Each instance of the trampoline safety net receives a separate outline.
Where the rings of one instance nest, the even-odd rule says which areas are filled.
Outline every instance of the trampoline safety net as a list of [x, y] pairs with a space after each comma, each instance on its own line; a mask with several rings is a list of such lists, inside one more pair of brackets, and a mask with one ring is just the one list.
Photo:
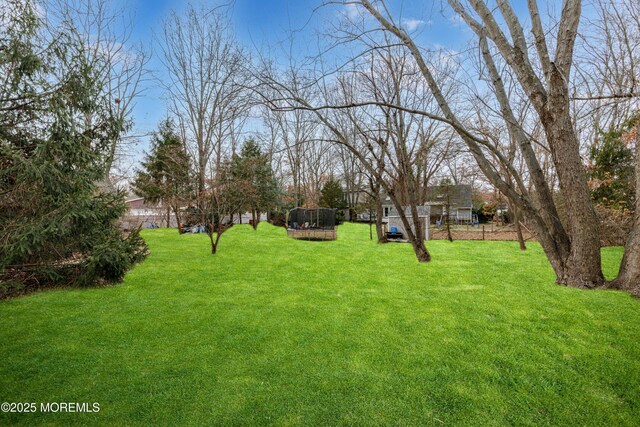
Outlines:
[[336, 210], [329, 208], [317, 208], [311, 209], [299, 208], [295, 208], [289, 211], [288, 220], [288, 228], [293, 229], [322, 229], [320, 230], [334, 229], [336, 224]]

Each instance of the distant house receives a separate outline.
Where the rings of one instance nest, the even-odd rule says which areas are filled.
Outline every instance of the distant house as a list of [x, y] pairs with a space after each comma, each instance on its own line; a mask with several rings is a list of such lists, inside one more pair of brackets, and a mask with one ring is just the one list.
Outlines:
[[350, 208], [354, 208], [360, 205], [364, 205], [368, 203], [370, 199], [369, 192], [363, 188], [354, 190], [349, 190], [345, 187], [343, 187], [343, 199], [344, 203], [349, 207], [342, 210], [343, 215], [345, 220], [349, 221], [356, 220], [369, 220], [369, 215], [362, 212], [358, 214], [352, 218]]
[[[122, 218], [122, 224], [125, 229], [132, 229], [140, 227], [147, 228], [158, 226], [167, 227], [167, 209], [160, 203], [145, 203], [144, 198], [132, 195], [125, 198], [125, 202], [128, 208], [128, 210]], [[174, 215], [170, 215], [170, 227], [177, 227]]]
[[[426, 190], [426, 200], [423, 205], [430, 207], [430, 221], [433, 222], [440, 219], [447, 214], [446, 209], [448, 203], [449, 207], [449, 220], [456, 222], [467, 222], [472, 220], [472, 189], [471, 185], [463, 184], [440, 186], [428, 186]], [[383, 223], [388, 223], [391, 210], [394, 208], [393, 202], [386, 192], [382, 192], [381, 197], [383, 212]], [[364, 189], [352, 191], [348, 196], [360, 203], [364, 203], [367, 199], [367, 193]], [[360, 214], [357, 219], [370, 219], [364, 214]]]
[[460, 185], [436, 186], [431, 186], [427, 187], [427, 202], [425, 203], [431, 207], [431, 218], [447, 216], [447, 204], [449, 207], [449, 220], [457, 222], [467, 222], [472, 220], [472, 189], [471, 185], [459, 184]]
[[[428, 186], [426, 190], [427, 197], [424, 205], [430, 207], [430, 221], [434, 222], [442, 217], [447, 215], [446, 209], [449, 204], [449, 220], [457, 222], [467, 222], [472, 220], [472, 189], [471, 185], [461, 184], [457, 185], [441, 186]], [[383, 216], [383, 222], [389, 222], [389, 215], [394, 206], [389, 196], [385, 193], [382, 194]]]

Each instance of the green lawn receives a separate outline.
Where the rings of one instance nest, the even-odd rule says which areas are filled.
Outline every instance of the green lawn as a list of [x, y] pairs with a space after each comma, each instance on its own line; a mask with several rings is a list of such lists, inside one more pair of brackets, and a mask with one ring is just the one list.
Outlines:
[[[222, 238], [219, 255], [211, 256], [206, 235], [181, 235], [173, 230], [149, 230], [144, 235], [151, 249], [150, 257], [128, 274], [123, 284], [99, 289], [49, 291], [0, 303], [0, 402], [99, 402], [99, 414], [0, 414], [0, 424], [168, 425], [185, 424], [253, 425], [640, 425], [640, 302], [621, 292], [577, 290], [553, 285], [553, 275], [538, 245], [530, 244], [528, 252], [520, 253], [515, 242], [427, 242], [434, 261], [418, 265], [408, 244], [372, 244], [366, 226], [347, 224], [340, 227], [338, 242], [306, 242], [287, 239], [284, 229], [262, 224], [256, 233], [247, 225], [234, 227]], [[603, 251], [607, 276], [613, 276], [621, 256], [620, 248]]]

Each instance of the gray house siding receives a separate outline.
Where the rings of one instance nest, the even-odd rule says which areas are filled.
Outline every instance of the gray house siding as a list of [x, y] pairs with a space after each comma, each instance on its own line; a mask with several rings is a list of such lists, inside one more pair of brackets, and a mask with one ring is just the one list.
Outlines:
[[[387, 231], [391, 231], [395, 227], [406, 239], [407, 231], [396, 209], [392, 207], [389, 211], [387, 229]], [[418, 206], [417, 208], [419, 217], [422, 227], [422, 240], [429, 240], [429, 230], [428, 223], [430, 215], [430, 210], [429, 206]], [[412, 215], [409, 207], [405, 207], [404, 210], [408, 221], [414, 234], [416, 233]]]
[[[450, 210], [450, 219], [454, 221], [471, 221], [472, 217], [472, 186], [464, 184], [445, 186], [431, 186], [427, 187], [427, 199], [424, 205], [430, 208], [430, 216], [432, 223], [447, 213], [446, 212], [447, 197]], [[389, 223], [389, 214], [394, 207], [388, 194], [382, 193], [383, 217], [383, 222]]]

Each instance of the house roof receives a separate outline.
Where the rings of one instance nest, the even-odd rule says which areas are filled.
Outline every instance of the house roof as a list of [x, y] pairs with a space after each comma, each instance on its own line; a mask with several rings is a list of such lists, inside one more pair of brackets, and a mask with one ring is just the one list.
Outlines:
[[[427, 198], [424, 204], [430, 206], [442, 206], [446, 204], [447, 198], [447, 190], [449, 193], [450, 206], [452, 209], [459, 208], [472, 208], [473, 204], [472, 199], [472, 185], [462, 184], [457, 185], [441, 186], [428, 186], [426, 192]], [[385, 206], [393, 206], [390, 197], [382, 190], [381, 195], [382, 204]]]
[[470, 208], [472, 207], [472, 189], [471, 185], [461, 184], [456, 185], [447, 185], [431, 186], [427, 187], [427, 200], [426, 204], [429, 205], [434, 204], [443, 205], [447, 204], [447, 194], [448, 192], [448, 197], [451, 208], [461, 208], [465, 207]]

